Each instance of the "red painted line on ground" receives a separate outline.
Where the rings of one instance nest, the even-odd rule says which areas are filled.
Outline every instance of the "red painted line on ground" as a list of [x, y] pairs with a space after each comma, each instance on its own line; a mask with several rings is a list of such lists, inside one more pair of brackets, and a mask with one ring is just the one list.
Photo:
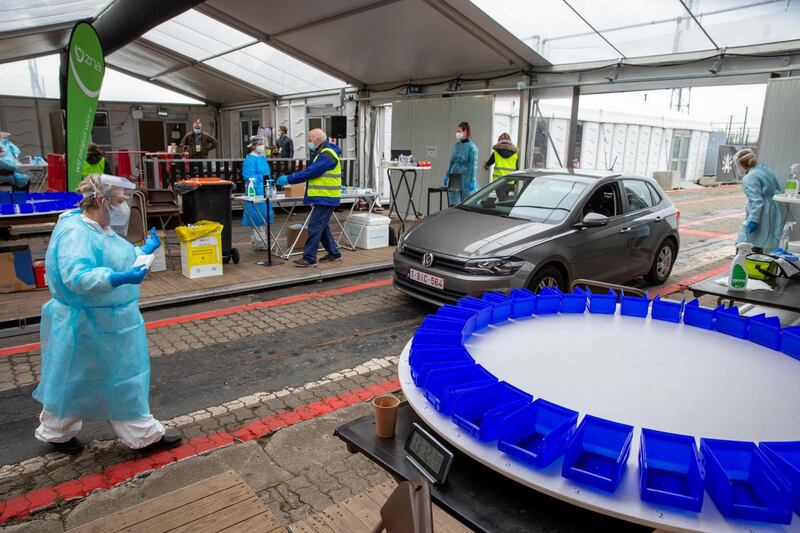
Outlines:
[[[305, 301], [345, 295], [369, 289], [387, 286], [392, 283], [392, 278], [386, 278], [381, 280], [342, 287], [270, 300], [203, 312], [190, 314], [147, 322], [145, 326], [148, 331], [177, 324], [185, 323], [253, 310], [280, 306]], [[41, 348], [39, 342], [4, 348], [0, 348], [0, 357], [7, 357]]]
[[729, 234], [718, 232], [709, 231], [692, 229], [688, 229], [680, 228], [680, 235], [688, 235], [701, 236], [705, 237], [714, 238], [735, 239], [738, 235], [734, 233]]
[[691, 200], [677, 200], [673, 202], [678, 207], [703, 203], [715, 202], [716, 201], [732, 199], [741, 199], [745, 197], [744, 194], [733, 194], [731, 195], [717, 196], [706, 198]]
[[721, 215], [716, 215], [690, 221], [691, 222], [681, 222], [681, 228], [691, 227], [700, 225], [718, 220], [728, 219], [735, 218], [740, 218], [743, 220], [746, 216], [744, 212], [740, 213]]
[[719, 275], [727, 271], [731, 267], [728, 265], [724, 265], [719, 267], [705, 271], [679, 282], [664, 287], [657, 291], [657, 294], [663, 297], [686, 289], [691, 285], [699, 282], [711, 277]]
[[232, 432], [220, 432], [196, 437], [171, 450], [159, 451], [134, 460], [117, 463], [98, 472], [51, 486], [45, 486], [5, 501], [0, 501], [0, 525], [12, 519], [24, 518], [31, 513], [56, 504], [59, 499], [66, 501], [82, 498], [95, 490], [108, 489], [144, 473], [164, 467], [170, 464], [231, 445], [237, 442], [245, 442], [256, 439], [288, 426], [325, 415], [379, 395], [398, 390], [400, 386], [396, 378], [298, 407], [290, 411], [257, 419]]

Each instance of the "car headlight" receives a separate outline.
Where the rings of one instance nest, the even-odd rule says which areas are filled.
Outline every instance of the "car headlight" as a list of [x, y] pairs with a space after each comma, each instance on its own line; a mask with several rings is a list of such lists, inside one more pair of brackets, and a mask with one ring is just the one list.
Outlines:
[[396, 249], [397, 253], [403, 253], [404, 249], [404, 244], [406, 239], [407, 233], [404, 232], [398, 239], [397, 242]]
[[525, 261], [512, 258], [494, 258], [490, 259], [469, 260], [464, 267], [467, 272], [484, 275], [513, 275], [524, 265]]

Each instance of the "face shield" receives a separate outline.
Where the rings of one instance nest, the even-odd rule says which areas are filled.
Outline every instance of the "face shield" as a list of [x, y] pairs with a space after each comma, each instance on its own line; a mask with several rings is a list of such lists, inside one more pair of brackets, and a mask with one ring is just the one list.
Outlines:
[[107, 175], [101, 175], [101, 189], [99, 193], [103, 198], [103, 203], [108, 211], [109, 215], [109, 225], [115, 233], [123, 237], [127, 236], [128, 229], [131, 211], [131, 200], [135, 185], [126, 179], [120, 177]]
[[743, 169], [740, 163], [741, 159], [747, 154], [751, 153], [751, 150], [745, 148], [736, 152], [733, 157], [734, 166], [733, 170], [735, 175], [738, 179], [743, 179], [746, 174], [747, 174], [747, 170]]

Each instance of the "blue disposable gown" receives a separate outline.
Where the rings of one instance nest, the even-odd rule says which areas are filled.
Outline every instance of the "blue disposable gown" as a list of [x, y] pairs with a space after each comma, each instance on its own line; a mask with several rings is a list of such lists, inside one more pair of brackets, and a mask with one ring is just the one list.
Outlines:
[[476, 179], [478, 163], [478, 147], [470, 140], [456, 142], [452, 151], [449, 166], [443, 178], [443, 183], [446, 188], [449, 182], [449, 178], [451, 174], [461, 174], [461, 182], [462, 196], [455, 192], [448, 192], [448, 202], [450, 206], [456, 205], [466, 198], [477, 190], [477, 183]]
[[45, 410], [60, 418], [72, 418], [125, 421], [150, 415], [149, 400], [150, 363], [144, 322], [138, 306], [139, 286], [128, 284], [113, 288], [110, 282], [110, 273], [126, 271], [132, 266], [140, 250], [116, 234], [107, 234], [82, 219], [80, 211], [75, 210], [63, 214], [53, 232], [46, 254], [46, 276], [52, 298], [43, 306], [41, 319], [42, 369], [40, 382], [32, 396], [43, 404]]
[[[773, 197], [779, 189], [779, 184], [774, 174], [766, 165], [759, 163], [748, 171], [743, 180], [743, 187], [747, 199], [745, 207], [747, 217], [738, 233], [736, 242], [747, 242], [768, 252], [777, 248], [782, 230], [782, 219], [779, 208]], [[747, 229], [747, 222], [758, 222], [758, 228], [750, 234]]]
[[0, 175], [0, 184], [5, 185], [12, 185], [21, 188], [26, 186], [29, 181], [29, 176], [16, 170], [20, 153], [19, 148], [14, 144], [3, 140], [2, 144], [4, 151], [0, 158], [0, 170], [6, 171]]
[[[270, 169], [265, 156], [256, 154], [251, 152], [244, 160], [242, 168], [242, 173], [244, 180], [245, 193], [246, 193], [250, 178], [254, 178], [255, 184], [256, 196], [264, 196], [264, 176], [270, 177]], [[259, 204], [257, 205], [245, 203], [242, 222], [242, 226], [264, 226], [262, 220], [266, 220], [266, 204]], [[274, 220], [272, 210], [270, 208], [269, 219], [271, 224]], [[259, 210], [262, 216], [260, 217], [256, 214], [255, 209]]]

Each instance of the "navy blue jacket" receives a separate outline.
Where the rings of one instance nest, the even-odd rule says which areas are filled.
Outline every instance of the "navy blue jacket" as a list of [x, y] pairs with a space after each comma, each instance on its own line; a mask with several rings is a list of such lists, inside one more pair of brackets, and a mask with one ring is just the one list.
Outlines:
[[[311, 155], [308, 166], [304, 169], [288, 175], [287, 177], [290, 184], [302, 183], [314, 178], [320, 177], [325, 173], [333, 169], [336, 165], [336, 161], [331, 157], [324, 153], [314, 160], [315, 155], [325, 148], [332, 148], [341, 158], [341, 149], [335, 144], [325, 141]], [[308, 197], [306, 188], [306, 195], [304, 199], [304, 204], [309, 205], [321, 205], [336, 206], [340, 205], [340, 198], [314, 197]]]

